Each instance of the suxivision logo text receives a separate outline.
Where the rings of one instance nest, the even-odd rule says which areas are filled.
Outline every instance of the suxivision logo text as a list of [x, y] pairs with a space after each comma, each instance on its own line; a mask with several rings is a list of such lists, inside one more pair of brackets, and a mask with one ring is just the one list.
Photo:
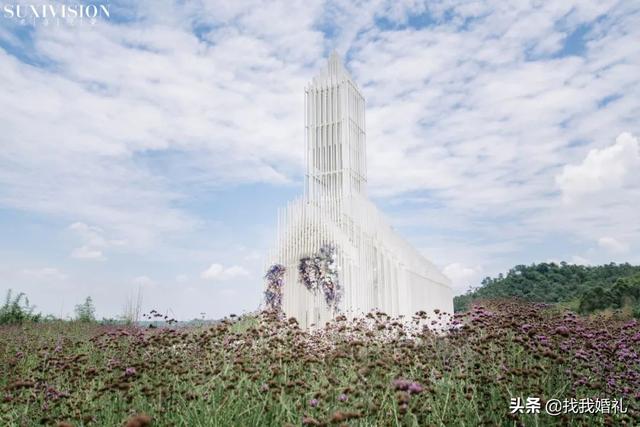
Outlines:
[[70, 23], [87, 20], [94, 22], [99, 18], [106, 19], [110, 19], [110, 5], [105, 3], [81, 4], [69, 4], [57, 3], [27, 4], [23, 3], [7, 4], [0, 3], [0, 12], [5, 19], [13, 19], [23, 24], [36, 24], [40, 22], [45, 24], [65, 22]]

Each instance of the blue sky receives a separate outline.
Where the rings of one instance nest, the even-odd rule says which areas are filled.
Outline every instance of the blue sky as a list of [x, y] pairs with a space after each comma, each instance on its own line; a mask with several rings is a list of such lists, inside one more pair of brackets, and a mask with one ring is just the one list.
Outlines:
[[517, 264], [550, 261], [596, 264], [612, 262], [640, 263], [640, 124], [640, 5], [622, 1], [511, 2], [377, 1], [111, 2], [111, 17], [89, 25], [24, 25], [0, 15], [0, 290], [24, 291], [42, 312], [65, 316], [88, 295], [92, 295], [100, 316], [118, 316], [130, 295], [142, 290], [144, 310], [169, 311], [180, 318], [215, 317], [256, 309], [261, 295], [264, 256], [275, 238], [276, 209], [303, 191], [303, 87], [324, 65], [330, 50], [338, 50], [366, 97], [369, 191], [396, 229], [451, 277], [458, 293]]

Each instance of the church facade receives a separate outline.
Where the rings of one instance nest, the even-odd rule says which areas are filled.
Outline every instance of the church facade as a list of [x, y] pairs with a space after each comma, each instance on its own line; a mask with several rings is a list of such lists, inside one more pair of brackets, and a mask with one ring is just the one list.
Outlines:
[[321, 325], [342, 313], [350, 318], [376, 309], [393, 316], [410, 316], [419, 311], [431, 312], [435, 309], [453, 313], [453, 296], [449, 279], [393, 230], [380, 212], [367, 196], [367, 173], [365, 119], [365, 101], [358, 87], [334, 52], [329, 59], [327, 68], [314, 78], [305, 89], [305, 129], [307, 169], [304, 194], [279, 211], [276, 248], [269, 257], [266, 298], [267, 306], [284, 311], [285, 316], [296, 318], [301, 326]]

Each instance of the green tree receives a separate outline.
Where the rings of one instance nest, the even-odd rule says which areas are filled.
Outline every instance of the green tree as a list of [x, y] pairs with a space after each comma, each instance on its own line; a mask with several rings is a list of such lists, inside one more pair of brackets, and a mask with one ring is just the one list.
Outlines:
[[76, 305], [75, 308], [76, 320], [83, 322], [95, 322], [95, 308], [92, 299], [89, 295], [85, 300], [85, 302], [81, 304]]
[[589, 290], [581, 296], [579, 309], [581, 313], [590, 313], [597, 310], [601, 310], [609, 308], [618, 309], [628, 306], [635, 312], [640, 304], [640, 274], [632, 276], [618, 279], [609, 289], [603, 289], [601, 285]]
[[584, 293], [580, 299], [579, 311], [584, 314], [594, 312], [592, 311], [600, 310], [604, 309], [611, 305], [611, 300], [610, 293], [604, 289], [600, 286], [593, 287], [595, 288], [590, 289]]

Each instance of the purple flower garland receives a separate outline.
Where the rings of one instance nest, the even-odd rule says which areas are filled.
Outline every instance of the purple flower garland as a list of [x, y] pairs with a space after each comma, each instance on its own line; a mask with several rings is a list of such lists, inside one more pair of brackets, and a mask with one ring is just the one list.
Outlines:
[[265, 292], [264, 293], [266, 308], [266, 310], [278, 312], [282, 310], [282, 289], [284, 282], [285, 267], [280, 264], [273, 264], [268, 270], [265, 277], [267, 283]]
[[337, 309], [341, 296], [341, 288], [338, 276], [336, 257], [336, 247], [329, 245], [325, 245], [320, 248], [319, 252], [310, 257], [301, 258], [298, 269], [301, 283], [310, 291], [314, 293], [321, 289], [325, 298], [325, 302], [332, 308]]

